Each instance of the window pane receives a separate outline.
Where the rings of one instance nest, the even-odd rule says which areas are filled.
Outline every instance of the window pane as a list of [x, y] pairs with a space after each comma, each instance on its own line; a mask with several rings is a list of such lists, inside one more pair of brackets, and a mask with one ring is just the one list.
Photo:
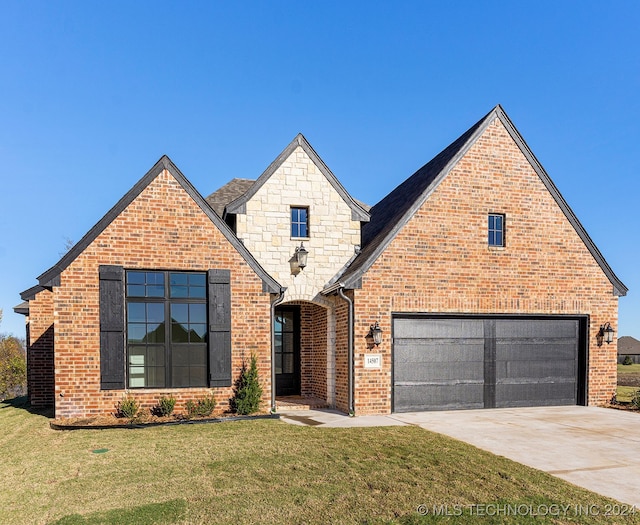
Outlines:
[[128, 323], [128, 342], [133, 343], [139, 343], [143, 342], [146, 335], [146, 324]]
[[198, 273], [196, 274], [189, 274], [189, 284], [192, 286], [198, 286], [205, 287], [206, 285], [206, 278], [205, 274]]
[[188, 323], [189, 319], [189, 306], [191, 306], [187, 304], [173, 303], [171, 306], [171, 317], [172, 321], [180, 323]]
[[189, 304], [189, 321], [192, 323], [206, 323], [207, 319], [206, 318], [206, 304]]
[[172, 323], [171, 327], [171, 341], [174, 343], [188, 343], [188, 325], [185, 325], [177, 323]]
[[282, 357], [283, 360], [282, 373], [293, 373], [294, 371], [294, 367], [293, 362], [294, 364], [293, 354], [283, 354]]
[[188, 287], [186, 286], [171, 286], [171, 297], [174, 298], [184, 298], [188, 297]]
[[188, 274], [182, 273], [171, 273], [170, 276], [170, 283], [172, 286], [175, 285], [181, 285], [186, 286], [188, 283]]
[[192, 298], [205, 298], [206, 296], [206, 288], [204, 287], [191, 286], [189, 289], [189, 297]]
[[146, 379], [147, 384], [146, 386], [151, 388], [164, 387], [165, 385], [165, 367], [148, 367], [146, 370]]
[[189, 366], [174, 366], [172, 369], [172, 381], [174, 387], [185, 387], [189, 386]]
[[278, 374], [282, 373], [282, 354], [276, 354], [275, 359], [275, 365], [276, 373]]
[[207, 386], [207, 374], [206, 367], [202, 366], [192, 366], [189, 368], [190, 382], [190, 386]]
[[127, 295], [133, 297], [144, 297], [145, 295], [145, 289], [144, 285], [128, 285], [127, 288]]
[[130, 284], [140, 284], [144, 285], [145, 283], [145, 272], [128, 271], [127, 274], [127, 283]]
[[129, 346], [129, 363], [133, 365], [136, 364], [140, 365], [144, 365], [146, 352], [146, 346]]
[[206, 326], [205, 324], [190, 324], [190, 342], [202, 343], [205, 342]]
[[147, 297], [164, 297], [165, 293], [164, 288], [164, 286], [154, 285], [150, 285], [152, 286], [147, 286]]
[[135, 303], [129, 302], [127, 306], [127, 318], [128, 322], [146, 322], [145, 303]]
[[150, 323], [160, 323], [164, 321], [164, 303], [147, 303], [146, 306], [147, 316], [146, 320]]
[[163, 322], [159, 324], [148, 324], [147, 327], [146, 342], [151, 343], [161, 343], [165, 341], [165, 327]]
[[207, 351], [206, 346], [197, 345], [190, 345], [190, 363], [193, 367], [194, 365], [206, 367], [207, 363]]
[[164, 366], [165, 362], [165, 350], [164, 346], [149, 346], [147, 349], [147, 358], [149, 366]]
[[181, 345], [172, 347], [172, 360], [173, 366], [187, 366], [190, 364], [189, 360], [190, 348], [186, 345]]
[[164, 273], [160, 272], [147, 272], [146, 275], [146, 279], [147, 285], [160, 285], [160, 286], [164, 287]]

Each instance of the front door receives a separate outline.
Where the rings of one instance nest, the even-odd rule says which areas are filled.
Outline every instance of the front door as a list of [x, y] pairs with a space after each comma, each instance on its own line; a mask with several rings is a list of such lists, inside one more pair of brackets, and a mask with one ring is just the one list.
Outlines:
[[295, 395], [300, 395], [300, 308], [296, 306], [276, 307], [274, 328], [275, 336], [275, 359], [276, 381], [276, 395], [280, 396]]

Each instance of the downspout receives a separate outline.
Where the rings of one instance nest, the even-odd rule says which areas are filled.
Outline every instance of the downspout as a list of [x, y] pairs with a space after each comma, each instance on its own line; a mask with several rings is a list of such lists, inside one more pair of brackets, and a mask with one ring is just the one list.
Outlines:
[[275, 358], [275, 333], [274, 329], [275, 321], [275, 307], [283, 301], [286, 288], [280, 288], [279, 295], [271, 302], [270, 313], [270, 327], [271, 349], [271, 413], [276, 414], [276, 381]]
[[353, 301], [349, 297], [344, 294], [343, 286], [340, 286], [337, 291], [341, 298], [348, 303], [348, 408], [350, 416], [355, 416], [354, 401], [354, 336], [353, 331], [354, 309]]

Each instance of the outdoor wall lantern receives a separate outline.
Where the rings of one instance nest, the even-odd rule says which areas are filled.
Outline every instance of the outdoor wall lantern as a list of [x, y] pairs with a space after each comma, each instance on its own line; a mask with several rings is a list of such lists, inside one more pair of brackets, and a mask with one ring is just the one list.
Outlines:
[[609, 322], [608, 322], [603, 325], [601, 325], [599, 331], [596, 336], [597, 340], [597, 345], [602, 347], [602, 343], [605, 342], [609, 345], [612, 341], [613, 343], [614, 331]]
[[380, 327], [378, 322], [376, 321], [374, 325], [370, 325], [370, 329], [368, 335], [367, 333], [366, 339], [371, 342], [376, 346], [380, 345], [382, 341], [382, 330]]
[[307, 266], [307, 257], [309, 252], [305, 249], [302, 242], [301, 242], [300, 246], [295, 248], [294, 254], [290, 260], [291, 272], [296, 275]]

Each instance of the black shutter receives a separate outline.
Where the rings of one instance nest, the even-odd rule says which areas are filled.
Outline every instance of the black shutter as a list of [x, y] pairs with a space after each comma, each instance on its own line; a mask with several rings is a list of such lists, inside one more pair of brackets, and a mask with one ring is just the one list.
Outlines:
[[214, 387], [222, 387], [231, 386], [232, 382], [231, 373], [231, 339], [230, 334], [231, 320], [230, 270], [217, 270], [213, 269], [208, 271], [208, 316], [209, 320], [208, 335], [209, 367], [209, 386]]
[[99, 271], [100, 319], [100, 363], [101, 381], [100, 386], [102, 390], [125, 389], [125, 355], [124, 322], [125, 306], [124, 269], [120, 266], [100, 265]]

